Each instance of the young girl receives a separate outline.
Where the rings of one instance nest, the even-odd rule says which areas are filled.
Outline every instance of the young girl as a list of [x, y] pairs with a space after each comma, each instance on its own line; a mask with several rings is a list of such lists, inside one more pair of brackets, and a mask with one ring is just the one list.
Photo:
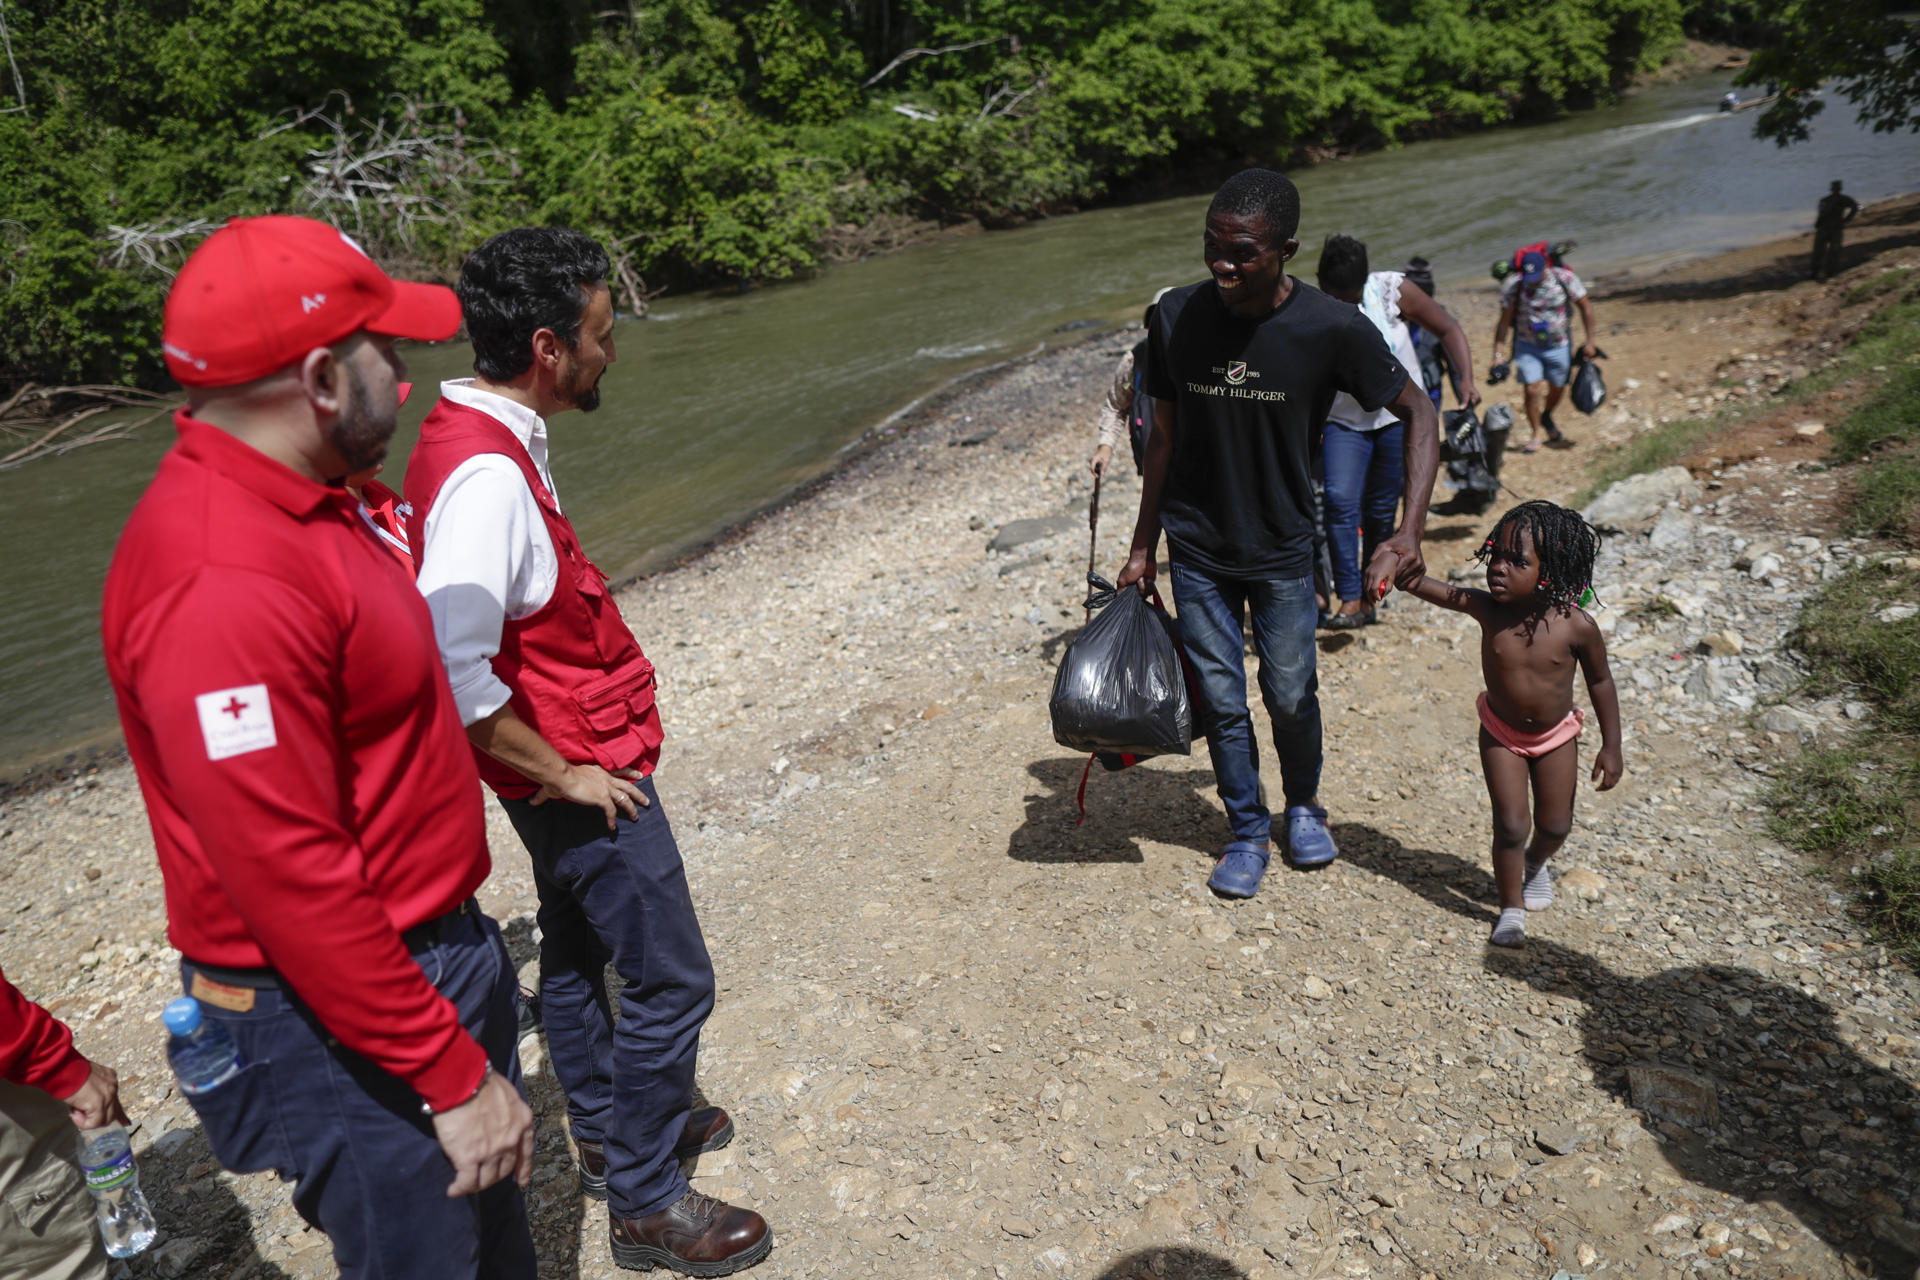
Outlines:
[[1501, 908], [1490, 942], [1505, 947], [1524, 946], [1526, 911], [1546, 909], [1554, 899], [1546, 862], [1569, 835], [1577, 780], [1577, 741], [1586, 717], [1572, 702], [1574, 665], [1583, 672], [1603, 738], [1590, 775], [1601, 791], [1613, 788], [1623, 773], [1618, 706], [1602, 634], [1593, 619], [1579, 607], [1589, 587], [1599, 536], [1577, 513], [1542, 501], [1529, 501], [1503, 515], [1476, 558], [1487, 566], [1487, 591], [1458, 587], [1426, 576], [1411, 592], [1423, 600], [1473, 616], [1482, 626], [1482, 666], [1486, 689], [1478, 700], [1480, 750], [1493, 812], [1492, 855]]

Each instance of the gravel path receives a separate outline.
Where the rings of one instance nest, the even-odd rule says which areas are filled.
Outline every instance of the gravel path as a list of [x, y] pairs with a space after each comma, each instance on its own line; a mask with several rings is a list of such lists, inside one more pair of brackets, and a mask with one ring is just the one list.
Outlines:
[[[1477, 668], [1471, 622], [1402, 598], [1376, 628], [1322, 640], [1328, 802], [1343, 859], [1322, 873], [1275, 870], [1252, 902], [1215, 901], [1203, 883], [1225, 827], [1203, 754], [1091, 778], [1084, 826], [1073, 803], [1083, 761], [1052, 745], [1045, 706], [1054, 664], [1079, 620], [1090, 415], [1119, 347], [1106, 337], [986, 376], [923, 412], [815, 492], [684, 568], [636, 585], [623, 603], [660, 673], [669, 740], [658, 784], [685, 848], [722, 988], [705, 1040], [700, 1084], [739, 1121], [740, 1138], [694, 1170], [698, 1187], [761, 1208], [778, 1240], [756, 1277], [1202, 1277], [1903, 1276], [1920, 1256], [1920, 984], [1867, 939], [1828, 885], [1766, 837], [1754, 789], [1794, 740], [1848, 732], [1846, 696], [1773, 706], [1798, 680], [1778, 642], [1810, 587], [1870, 550], [1819, 527], [1824, 476], [1768, 459], [1726, 468], [1609, 541], [1599, 583], [1622, 689], [1628, 775], [1615, 793], [1583, 793], [1554, 909], [1533, 916], [1524, 953], [1492, 953], [1486, 803], [1473, 743]], [[332, 1262], [273, 1178], [220, 1173], [163, 1067], [158, 1011], [177, 983], [138, 790], [122, 766], [0, 806], [0, 944], [10, 976], [77, 1026], [81, 1047], [120, 1066], [164, 1245], [129, 1269], [140, 1276], [326, 1277]], [[546, 1276], [612, 1276], [602, 1209], [576, 1195], [562, 1107], [537, 1039], [523, 1044], [543, 1131], [532, 1205]], [[1782, 316], [1715, 301], [1724, 324], [1686, 364], [1648, 317], [1671, 301], [1618, 305], [1629, 325], [1609, 374], [1659, 357], [1672, 377], [1583, 424], [1603, 441], [1705, 389], [1726, 353], [1782, 337]], [[528, 960], [534, 898], [522, 851], [495, 810], [496, 875], [482, 895]], [[1515, 487], [1566, 499], [1587, 455], [1539, 454], [1508, 469]], [[1138, 492], [1128, 475], [1103, 494], [1102, 571], [1120, 563]], [[1436, 572], [1463, 565], [1490, 519], [1436, 518], [1428, 551]], [[1015, 518], [1043, 521], [1010, 551], [986, 547]], [[1485, 297], [1459, 299], [1481, 334]]]

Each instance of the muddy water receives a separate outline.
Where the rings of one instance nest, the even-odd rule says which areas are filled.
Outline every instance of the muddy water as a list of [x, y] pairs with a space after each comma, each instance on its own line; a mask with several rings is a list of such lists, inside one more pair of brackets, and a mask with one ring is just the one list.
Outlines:
[[[621, 324], [600, 412], [555, 420], [555, 483], [591, 554], [619, 578], [664, 562], [830, 467], [838, 453], [917, 397], [972, 369], [1080, 335], [1061, 328], [1077, 320], [1117, 321], [1136, 314], [1157, 286], [1198, 279], [1202, 197], [1091, 212], [1002, 233], [956, 237], [826, 272], [805, 283], [746, 293], [665, 299], [649, 320]], [[1619, 105], [1546, 125], [1421, 144], [1302, 171], [1304, 270], [1310, 276], [1314, 246], [1335, 230], [1362, 236], [1382, 267], [1419, 252], [1435, 262], [1442, 289], [1484, 282], [1487, 262], [1525, 240], [1575, 237], [1577, 268], [1651, 267], [1805, 228], [1828, 179], [1839, 176], [1862, 202], [1920, 188], [1920, 148], [1911, 137], [1862, 132], [1840, 102], [1819, 120], [1812, 143], [1784, 151], [1749, 137], [1750, 119], [1714, 111], [1727, 79], [1710, 75], [1658, 87]], [[13, 610], [0, 642], [0, 773], [112, 735], [115, 723], [97, 642], [97, 595], [117, 533], [173, 434], [162, 421], [139, 437], [0, 474], [0, 592]], [[467, 352], [455, 343], [408, 354], [422, 393], [406, 408], [388, 479], [395, 482], [436, 380], [465, 372]]]

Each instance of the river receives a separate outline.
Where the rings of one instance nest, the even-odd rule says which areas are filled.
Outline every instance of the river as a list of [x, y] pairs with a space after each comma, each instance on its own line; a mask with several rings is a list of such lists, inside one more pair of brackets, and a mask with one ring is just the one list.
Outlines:
[[[1086, 212], [1005, 232], [948, 237], [772, 289], [663, 299], [648, 320], [621, 322], [598, 413], [565, 415], [554, 423], [555, 484], [590, 553], [618, 579], [660, 566], [831, 467], [837, 455], [902, 407], [963, 373], [1079, 334], [1059, 331], [1074, 320], [1120, 321], [1137, 314], [1156, 287], [1201, 278], [1200, 234], [1204, 197]], [[1846, 104], [1834, 100], [1807, 143], [1784, 151], [1750, 137], [1751, 119], [1714, 110], [1730, 75], [1693, 76], [1554, 123], [1433, 141], [1301, 170], [1303, 273], [1311, 278], [1314, 245], [1336, 230], [1366, 239], [1379, 267], [1422, 253], [1435, 263], [1440, 289], [1486, 282], [1486, 263], [1526, 240], [1575, 238], [1577, 269], [1646, 268], [1805, 229], [1831, 177], [1864, 202], [1920, 188], [1920, 149], [1911, 135], [1876, 135], [1856, 127]], [[0, 561], [0, 597], [14, 601], [0, 645], [0, 774], [113, 738], [116, 725], [97, 635], [99, 591], [118, 531], [173, 435], [163, 419], [134, 438], [0, 473], [0, 536], [16, 550]], [[450, 343], [407, 353], [420, 392], [404, 410], [387, 479], [395, 485], [436, 380], [466, 372], [466, 348]]]

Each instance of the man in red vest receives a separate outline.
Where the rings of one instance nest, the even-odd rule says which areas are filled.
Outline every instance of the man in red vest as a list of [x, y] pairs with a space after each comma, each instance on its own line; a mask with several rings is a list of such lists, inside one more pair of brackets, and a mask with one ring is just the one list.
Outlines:
[[490, 873], [485, 810], [427, 610], [407, 570], [379, 544], [343, 480], [380, 462], [396, 425], [399, 339], [447, 340], [459, 329], [459, 302], [446, 287], [394, 282], [334, 227], [299, 217], [236, 218], [200, 244], [171, 285], [162, 330], [168, 370], [187, 389], [176, 441], [123, 529], [105, 584], [101, 623], [107, 667], [151, 825], [183, 987], [236, 1042], [242, 1070], [189, 1101], [220, 1164], [237, 1173], [270, 1170], [292, 1183], [295, 1208], [329, 1237], [341, 1277], [409, 1280], [534, 1280], [536, 1261], [521, 1189], [533, 1171], [533, 1117], [519, 1090], [514, 972], [497, 929], [472, 896]]
[[[561, 228], [527, 228], [496, 235], [468, 257], [457, 289], [475, 354], [475, 378], [442, 383], [442, 399], [425, 421], [404, 480], [409, 536], [455, 699], [487, 784], [496, 792], [531, 855], [540, 902], [541, 1004], [553, 1068], [566, 1093], [583, 1191], [610, 1201], [611, 1250], [619, 1265], [640, 1270], [659, 1265], [702, 1277], [732, 1273], [767, 1256], [773, 1240], [762, 1216], [691, 1191], [679, 1162], [729, 1142], [734, 1124], [721, 1108], [691, 1108], [698, 1035], [713, 1005], [714, 978], [680, 855], [651, 779], [664, 737], [655, 705], [654, 673], [559, 504], [548, 463], [547, 420], [562, 411], [598, 407], [600, 377], [615, 358], [607, 256], [590, 238]], [[609, 960], [626, 981], [615, 1018], [602, 975]]]

